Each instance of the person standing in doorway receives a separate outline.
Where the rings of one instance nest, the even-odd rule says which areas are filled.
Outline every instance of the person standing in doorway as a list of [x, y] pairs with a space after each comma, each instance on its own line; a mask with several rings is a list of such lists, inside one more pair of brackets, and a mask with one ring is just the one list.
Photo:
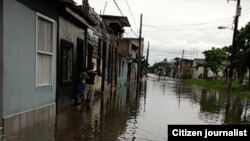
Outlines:
[[89, 65], [85, 71], [88, 77], [86, 79], [86, 86], [84, 92], [84, 94], [82, 98], [82, 103], [86, 103], [86, 102], [88, 103], [92, 101], [94, 97], [95, 89], [95, 76], [97, 75], [101, 75], [100, 69], [99, 68], [95, 69], [95, 63], [93, 62], [90, 64]]

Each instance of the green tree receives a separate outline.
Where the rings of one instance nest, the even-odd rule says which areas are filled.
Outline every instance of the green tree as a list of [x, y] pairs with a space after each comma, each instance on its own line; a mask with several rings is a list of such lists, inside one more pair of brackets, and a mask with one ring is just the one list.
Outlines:
[[226, 60], [228, 55], [227, 56], [226, 48], [214, 48], [214, 46], [211, 50], [207, 50], [202, 53], [205, 55], [205, 60], [206, 64], [205, 62], [206, 67], [209, 67], [213, 73], [217, 76], [218, 72], [224, 67], [223, 62], [224, 61]]
[[[239, 78], [242, 81], [245, 77], [246, 72], [247, 74], [247, 69], [250, 69], [250, 60], [249, 62], [250, 56], [250, 46], [249, 44], [245, 44], [247, 39], [249, 40], [250, 38], [250, 21], [246, 26], [240, 29], [237, 34], [236, 39], [237, 52], [235, 60], [232, 63], [233, 66], [237, 71]], [[249, 83], [250, 85], [250, 81], [249, 79]]]

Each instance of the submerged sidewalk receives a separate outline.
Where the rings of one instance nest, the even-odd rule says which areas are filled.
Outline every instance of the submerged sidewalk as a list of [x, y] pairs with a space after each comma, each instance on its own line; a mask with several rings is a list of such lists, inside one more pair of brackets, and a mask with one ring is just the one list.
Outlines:
[[[92, 103], [81, 106], [81, 105], [74, 106], [60, 113], [58, 113], [56, 117], [50, 119], [29, 127], [21, 129], [20, 131], [7, 136], [1, 136], [0, 141], [81, 141], [110, 140], [116, 140], [120, 130], [125, 129], [125, 124], [127, 120], [127, 116], [123, 116], [120, 115], [121, 110], [123, 114], [125, 109], [125, 115], [128, 115], [128, 111], [125, 105], [126, 101], [135, 99], [134, 94], [127, 94], [127, 87], [120, 87], [119, 93], [115, 92], [96, 97]], [[117, 120], [114, 124], [112, 119]]]

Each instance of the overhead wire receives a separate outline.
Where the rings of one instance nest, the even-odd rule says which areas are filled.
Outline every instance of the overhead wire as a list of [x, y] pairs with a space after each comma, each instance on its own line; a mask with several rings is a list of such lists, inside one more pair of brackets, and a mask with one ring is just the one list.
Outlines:
[[125, 0], [128, 8], [133, 21], [138, 31], [138, 27], [136, 23], [133, 15], [131, 9], [129, 5], [128, 0]]
[[[214, 26], [212, 25], [216, 24], [216, 22], [222, 22], [220, 21], [216, 20], [218, 21], [214, 22], [206, 22], [200, 23], [188, 24], [176, 25], [172, 26], [166, 25], [151, 25], [143, 24], [143, 26], [150, 28], [162, 29], [165, 30], [178, 29], [182, 29], [189, 28], [194, 26], [195, 28], [203, 26]], [[231, 19], [227, 19], [229, 18], [225, 19], [223, 17], [223, 20], [231, 21]], [[231, 18], [233, 18], [232, 16]]]
[[122, 16], [124, 16], [121, 10], [116, 1], [117, 0], [113, 0], [117, 8]]
[[[231, 17], [227, 17], [213, 20], [208, 22], [196, 23], [191, 24], [173, 25], [153, 25], [143, 24], [143, 26], [149, 28], [158, 29], [160, 30], [150, 31], [142, 31], [145, 32], [154, 32], [158, 31], [175, 30], [191, 30], [190, 27], [199, 28], [204, 28], [204, 30], [200, 30], [193, 32], [195, 33], [202, 32], [206, 30], [213, 29], [214, 29], [213, 31], [208, 33], [205, 35], [201, 37], [195, 38], [197, 41], [197, 39], [202, 40], [207, 40], [213, 38], [215, 34], [219, 31], [216, 26], [215, 28], [214, 25], [215, 24], [224, 20], [228, 20], [233, 21], [233, 16], [229, 16]], [[126, 1], [126, 3], [133, 21], [136, 27], [137, 27], [137, 25], [134, 19], [134, 17], [130, 7], [127, 0]], [[120, 12], [123, 17], [123, 14], [121, 10], [115, 0], [114, 1], [114, 2], [116, 5], [116, 6]], [[248, 13], [250, 9], [248, 9], [244, 11], [243, 10], [242, 15], [246, 16], [246, 13]], [[137, 35], [130, 26], [132, 34]], [[145, 15], [146, 17], [148, 16], [146, 15]], [[189, 37], [191, 36], [186, 36]], [[205, 29], [204, 27], [205, 25]], [[212, 26], [214, 27], [211, 27]], [[193, 36], [193, 33], [192, 34]]]
[[[120, 13], [124, 17], [123, 13], [118, 4], [115, 0], [113, 0], [117, 8], [119, 10]], [[132, 33], [137, 37], [139, 36], [133, 31], [132, 27], [130, 27]], [[129, 8], [128, 2], [127, 4]], [[131, 11], [130, 7], [129, 9]], [[133, 19], [133, 16], [132, 16]], [[126, 1], [127, 2], [127, 1]], [[132, 13], [132, 12], [131, 12]]]
[[[201, 37], [195, 38], [194, 38], [190, 41], [188, 42], [193, 42], [198, 40], [199, 41], [204, 41], [212, 38], [215, 37], [215, 36], [218, 32], [219, 30], [218, 29], [214, 27], [215, 28], [210, 28], [213, 29], [212, 31], [207, 33]], [[174, 52], [168, 51], [168, 53], [173, 54], [178, 54], [180, 53], [176, 53]], [[195, 31], [196, 35], [198, 32], [202, 32], [205, 30], [198, 30], [200, 31]], [[225, 25], [228, 21], [228, 20], [222, 24], [223, 25]], [[190, 52], [189, 53], [193, 51], [186, 50], [188, 51], [186, 52]], [[200, 47], [197, 47], [197, 51], [199, 48]], [[186, 37], [190, 37], [192, 36], [188, 36]], [[194, 34], [189, 34], [192, 35]]]
[[[208, 38], [212, 38], [210, 37], [214, 36], [215, 33], [219, 31], [217, 28], [214, 28], [212, 32], [208, 32], [210, 33], [204, 35], [204, 36], [198, 38], [194, 38], [192, 41], [199, 39], [200, 40], [204, 40]], [[225, 26], [226, 23], [228, 23], [228, 21], [226, 21], [221, 25], [224, 26]]]

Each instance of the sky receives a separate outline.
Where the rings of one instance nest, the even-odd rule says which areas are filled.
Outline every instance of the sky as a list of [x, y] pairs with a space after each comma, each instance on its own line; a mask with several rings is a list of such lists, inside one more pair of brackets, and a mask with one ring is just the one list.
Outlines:
[[[138, 37], [139, 33], [140, 17], [142, 13], [142, 36], [144, 39], [144, 55], [146, 55], [146, 51], [149, 44], [149, 64], [152, 65], [165, 59], [170, 61], [176, 57], [182, 57], [182, 53], [184, 49], [183, 57], [187, 59], [204, 58], [203, 51], [210, 49], [213, 47], [220, 48], [231, 45], [232, 41], [233, 31], [229, 28], [233, 28], [233, 23], [236, 10], [236, 1], [230, 0], [228, 3], [227, 0], [89, 0], [90, 6], [99, 14], [123, 16], [127, 16], [131, 25], [131, 28], [125, 28], [125, 37]], [[250, 20], [250, 0], [241, 0], [241, 5], [242, 9], [239, 21], [238, 29], [244, 27]], [[227, 29], [219, 30], [217, 26], [223, 26], [228, 27]], [[77, 4], [81, 4], [81, 0], [74, 0]], [[116, 6], [115, 2], [117, 3], [118, 7]]]

